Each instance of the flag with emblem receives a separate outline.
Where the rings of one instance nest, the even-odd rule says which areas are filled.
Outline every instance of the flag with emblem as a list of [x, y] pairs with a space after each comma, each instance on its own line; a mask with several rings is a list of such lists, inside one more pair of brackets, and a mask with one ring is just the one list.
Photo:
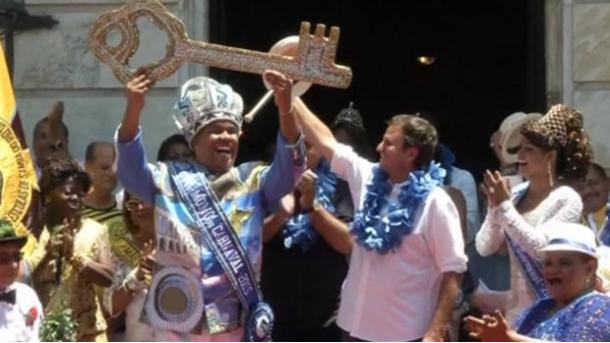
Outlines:
[[32, 237], [24, 226], [22, 222], [34, 218], [36, 206], [30, 206], [32, 198], [32, 188], [37, 189], [37, 182], [31, 156], [27, 148], [25, 137], [17, 109], [15, 96], [3, 48], [0, 47], [0, 155], [0, 171], [2, 182], [0, 186], [0, 215], [14, 223], [18, 236], [31, 236], [23, 250], [27, 251], [33, 247]]

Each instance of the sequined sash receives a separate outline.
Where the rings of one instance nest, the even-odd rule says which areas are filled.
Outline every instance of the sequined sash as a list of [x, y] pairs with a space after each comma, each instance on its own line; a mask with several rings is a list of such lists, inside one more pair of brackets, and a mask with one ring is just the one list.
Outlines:
[[262, 302], [262, 294], [258, 287], [252, 266], [238, 237], [220, 206], [217, 198], [211, 188], [203, 171], [194, 164], [177, 162], [168, 163], [171, 178], [180, 198], [193, 216], [205, 242], [221, 265], [231, 284], [247, 316], [245, 331], [245, 340], [252, 341], [270, 340], [273, 321], [273, 315], [269, 307]]

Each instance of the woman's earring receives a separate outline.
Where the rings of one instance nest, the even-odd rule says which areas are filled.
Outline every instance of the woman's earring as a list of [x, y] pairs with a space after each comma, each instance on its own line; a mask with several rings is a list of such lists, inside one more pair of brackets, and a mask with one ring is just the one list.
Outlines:
[[551, 164], [550, 162], [547, 162], [547, 171], [549, 179], [549, 184], [552, 189], [554, 186], [554, 181], [552, 169]]

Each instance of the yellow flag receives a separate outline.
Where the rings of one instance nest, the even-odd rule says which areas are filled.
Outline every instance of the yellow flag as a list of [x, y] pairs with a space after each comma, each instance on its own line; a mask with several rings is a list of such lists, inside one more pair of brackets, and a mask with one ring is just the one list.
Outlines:
[[32, 188], [37, 188], [37, 182], [30, 154], [22, 145], [12, 126], [16, 111], [16, 103], [11, 80], [9, 74], [3, 49], [0, 46], [0, 181], [0, 217], [8, 219], [15, 225], [20, 236], [29, 236], [26, 251], [31, 251], [36, 239], [23, 226], [22, 222], [29, 209], [32, 196]]
[[5, 120], [5, 122], [11, 123], [16, 110], [15, 98], [13, 90], [11, 81], [8, 70], [4, 52], [0, 46], [0, 118]]

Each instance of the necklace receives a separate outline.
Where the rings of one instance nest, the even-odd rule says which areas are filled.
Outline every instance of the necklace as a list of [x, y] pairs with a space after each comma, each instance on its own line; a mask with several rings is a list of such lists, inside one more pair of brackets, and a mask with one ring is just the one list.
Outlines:
[[[411, 172], [407, 183], [401, 187], [397, 203], [389, 204], [389, 196], [393, 188], [387, 173], [377, 165], [373, 168], [373, 177], [371, 182], [367, 187], [367, 191], [363, 206], [356, 215], [351, 231], [357, 244], [370, 251], [374, 251], [382, 255], [399, 248], [404, 237], [410, 234], [413, 230], [417, 211], [425, 200], [432, 189], [438, 186], [442, 186], [446, 171], [433, 161], [428, 168]], [[383, 209], [387, 209], [387, 214], [382, 214]]]

